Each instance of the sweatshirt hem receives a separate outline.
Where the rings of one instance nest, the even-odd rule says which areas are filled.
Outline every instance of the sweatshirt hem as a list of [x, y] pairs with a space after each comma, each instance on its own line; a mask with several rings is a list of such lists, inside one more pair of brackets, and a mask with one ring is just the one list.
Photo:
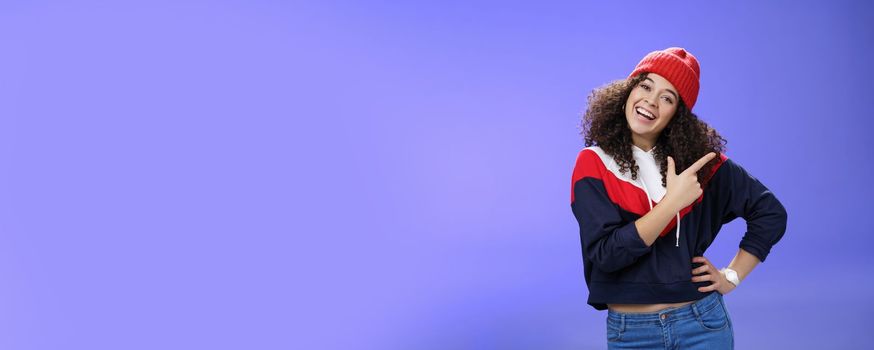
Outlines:
[[599, 310], [607, 310], [607, 304], [645, 304], [674, 303], [698, 300], [714, 292], [699, 292], [697, 288], [709, 285], [708, 281], [700, 282], [685, 281], [670, 283], [645, 283], [623, 282], [593, 282], [589, 283], [589, 293], [588, 304]]

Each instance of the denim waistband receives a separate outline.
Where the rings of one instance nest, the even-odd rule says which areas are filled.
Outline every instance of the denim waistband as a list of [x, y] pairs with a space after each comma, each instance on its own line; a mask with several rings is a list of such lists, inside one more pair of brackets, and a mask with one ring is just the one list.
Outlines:
[[694, 317], [703, 313], [707, 312], [713, 308], [721, 305], [722, 301], [722, 296], [718, 291], [713, 291], [708, 295], [692, 303], [678, 307], [670, 307], [657, 312], [641, 313], [632, 313], [618, 312], [608, 309], [608, 319], [619, 322], [623, 325], [661, 325], [676, 320]]

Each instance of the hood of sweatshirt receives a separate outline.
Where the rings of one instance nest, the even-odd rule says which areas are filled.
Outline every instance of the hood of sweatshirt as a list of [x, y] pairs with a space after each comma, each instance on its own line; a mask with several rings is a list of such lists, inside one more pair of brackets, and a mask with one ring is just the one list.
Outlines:
[[[648, 151], [643, 150], [637, 146], [632, 144], [633, 157], [639, 170], [637, 180], [630, 179], [639, 183], [647, 197], [647, 202], [651, 211], [653, 207], [653, 203], [659, 203], [666, 193], [666, 188], [662, 186], [660, 170], [653, 153], [655, 146]], [[679, 211], [676, 214], [676, 226], [675, 233], [676, 241], [675, 246], [679, 247], [680, 226], [681, 218]], [[664, 230], [659, 236], [664, 236], [666, 232]]]

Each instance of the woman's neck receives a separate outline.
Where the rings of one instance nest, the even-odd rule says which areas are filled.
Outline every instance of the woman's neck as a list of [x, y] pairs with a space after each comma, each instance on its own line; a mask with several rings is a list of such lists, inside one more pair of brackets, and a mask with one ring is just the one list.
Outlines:
[[636, 135], [632, 135], [633, 143], [636, 146], [646, 152], [648, 152], [655, 146], [655, 142], [653, 141], [648, 140], [644, 139], [641, 137], [636, 137]]

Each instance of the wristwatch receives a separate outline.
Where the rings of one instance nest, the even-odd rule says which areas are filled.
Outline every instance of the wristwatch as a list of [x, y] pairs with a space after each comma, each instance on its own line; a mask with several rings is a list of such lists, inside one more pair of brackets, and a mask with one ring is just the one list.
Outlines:
[[726, 277], [726, 279], [736, 287], [739, 285], [740, 281], [739, 279], [736, 271], [727, 267], [726, 267], [719, 271]]

